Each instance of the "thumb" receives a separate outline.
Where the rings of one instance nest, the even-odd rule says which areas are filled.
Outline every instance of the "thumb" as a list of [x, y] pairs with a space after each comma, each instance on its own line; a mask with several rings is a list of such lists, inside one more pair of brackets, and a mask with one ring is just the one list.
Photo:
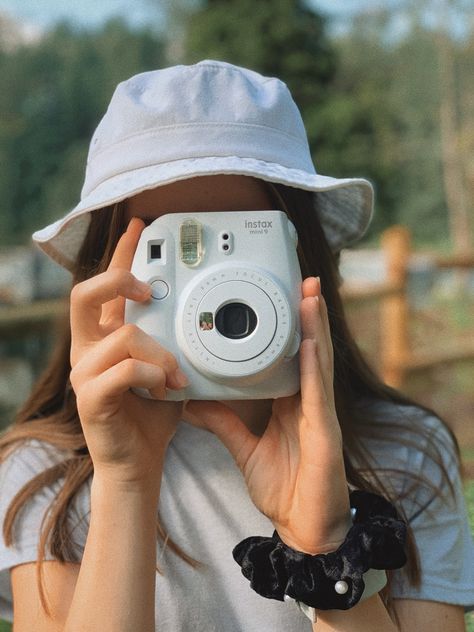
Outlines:
[[236, 463], [241, 470], [256, 447], [260, 438], [252, 434], [245, 424], [236, 413], [223, 403], [212, 401], [189, 400], [184, 407], [184, 412], [190, 416], [195, 418], [199, 426], [203, 426], [215, 434], [223, 443], [232, 455]]

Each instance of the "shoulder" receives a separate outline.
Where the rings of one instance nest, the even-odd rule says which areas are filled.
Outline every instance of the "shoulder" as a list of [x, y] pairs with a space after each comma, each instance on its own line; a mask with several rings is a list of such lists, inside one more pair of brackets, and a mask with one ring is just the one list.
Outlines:
[[419, 587], [412, 586], [403, 572], [395, 571], [392, 593], [395, 598], [422, 599], [474, 607], [474, 546], [470, 530], [463, 490], [457, 444], [456, 440], [446, 424], [435, 414], [415, 405], [393, 404], [383, 402], [372, 405], [370, 418], [373, 423], [374, 431], [364, 440], [373, 466], [377, 474], [394, 494], [397, 505], [403, 510], [412, 530], [420, 560], [421, 582]]
[[5, 464], [16, 462], [24, 462], [27, 468], [33, 472], [38, 465], [40, 468], [49, 463], [54, 464], [71, 454], [69, 451], [60, 449], [53, 444], [47, 441], [34, 438], [30, 438], [23, 441], [19, 441], [5, 450], [5, 453], [1, 455], [0, 468]]
[[447, 508], [454, 508], [453, 504], [460, 492], [460, 466], [457, 442], [449, 428], [439, 417], [419, 406], [386, 402], [377, 402], [364, 405], [363, 411], [371, 421], [364, 435], [363, 444], [371, 465], [396, 497], [402, 499], [409, 516], [418, 507], [427, 505], [432, 502], [434, 496], [443, 497]]
[[15, 445], [1, 457], [0, 466], [0, 486], [3, 491], [7, 489], [18, 488], [22, 485], [27, 483], [38, 475], [61, 462], [68, 457], [68, 453], [60, 450], [48, 442], [35, 439], [28, 439], [21, 443]]
[[[35, 439], [29, 439], [16, 445], [1, 457], [0, 470], [0, 518], [2, 523], [11, 504], [18, 499], [22, 505], [23, 523], [34, 514], [38, 514], [53, 501], [59, 490], [58, 481], [48, 484], [45, 476], [43, 482], [40, 477], [53, 467], [65, 459], [67, 455], [48, 442]], [[28, 487], [31, 483], [32, 494], [28, 493]]]
[[[60, 457], [51, 445], [34, 439], [27, 439], [2, 456], [2, 461], [0, 465], [0, 558], [2, 567], [6, 560], [16, 559], [14, 553], [26, 551], [30, 552], [37, 540], [43, 518], [58, 492], [57, 485], [42, 485], [40, 479], [34, 486], [30, 487], [31, 493], [28, 487], [33, 480], [59, 461]], [[15, 548], [10, 547], [4, 539], [4, 534], [8, 524]], [[24, 560], [21, 556], [17, 559]]]
[[[25, 494], [22, 506], [22, 512], [18, 529], [32, 521], [36, 522], [45, 513], [52, 503], [56, 499], [64, 484], [64, 475], [60, 472], [52, 481], [47, 476], [41, 477], [55, 466], [69, 459], [74, 454], [68, 450], [63, 450], [48, 442], [36, 439], [28, 439], [14, 447], [1, 457], [0, 468], [0, 527], [10, 506], [25, 488]], [[69, 508], [70, 515], [74, 523], [82, 521], [89, 508], [89, 496], [90, 482], [80, 488]], [[36, 479], [31, 495], [26, 493], [29, 485]]]
[[[63, 484], [61, 476], [53, 482], [41, 475], [70, 456], [69, 451], [59, 449], [51, 443], [34, 439], [26, 439], [1, 453], [0, 472], [0, 618], [13, 619], [13, 604], [11, 580], [11, 569], [18, 567], [22, 569], [21, 576], [25, 580], [26, 565], [37, 560], [41, 534], [44, 526], [44, 521]], [[78, 524], [76, 502], [68, 510], [72, 516], [75, 524]], [[44, 550], [44, 560], [56, 560], [47, 545]]]
[[371, 458], [380, 465], [387, 463], [391, 464], [393, 458], [400, 459], [405, 466], [412, 466], [418, 470], [422, 465], [429, 466], [430, 461], [442, 461], [444, 465], [453, 464], [458, 467], [458, 451], [456, 439], [451, 431], [444, 421], [435, 414], [417, 405], [405, 404], [399, 404], [378, 401], [365, 405], [360, 409], [370, 422], [368, 429], [364, 434], [364, 443]]

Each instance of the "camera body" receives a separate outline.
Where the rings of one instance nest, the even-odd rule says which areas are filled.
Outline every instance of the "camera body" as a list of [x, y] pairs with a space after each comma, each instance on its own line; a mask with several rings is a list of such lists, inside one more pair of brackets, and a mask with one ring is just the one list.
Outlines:
[[[300, 390], [299, 370], [301, 275], [296, 249], [297, 237], [295, 228], [284, 212], [275, 210], [263, 211], [172, 213], [160, 216], [143, 230], [135, 254], [131, 271], [136, 277], [152, 286], [152, 299], [143, 303], [126, 300], [124, 321], [134, 323], [174, 354], [191, 383], [179, 392], [167, 388], [167, 400], [201, 399], [205, 400], [277, 398], [294, 394]], [[133, 389], [140, 395], [150, 398], [147, 389]]]

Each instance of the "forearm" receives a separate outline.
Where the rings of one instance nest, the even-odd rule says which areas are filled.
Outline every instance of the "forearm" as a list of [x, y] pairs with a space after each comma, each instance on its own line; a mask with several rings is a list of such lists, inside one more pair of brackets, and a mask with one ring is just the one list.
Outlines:
[[347, 610], [317, 610], [317, 621], [313, 626], [313, 632], [397, 632], [398, 629], [391, 619], [379, 595], [377, 594], [359, 603], [355, 606]]
[[155, 632], [156, 527], [158, 495], [155, 491], [133, 490], [108, 484], [94, 476], [91, 491], [91, 514], [89, 531], [76, 587], [65, 627], [65, 632], [136, 632]]

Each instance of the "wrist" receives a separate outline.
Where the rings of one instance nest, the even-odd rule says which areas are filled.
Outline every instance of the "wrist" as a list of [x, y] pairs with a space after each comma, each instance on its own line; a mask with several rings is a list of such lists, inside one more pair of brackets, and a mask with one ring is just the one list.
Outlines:
[[324, 554], [335, 551], [342, 545], [352, 525], [352, 520], [350, 512], [340, 523], [336, 525], [326, 534], [315, 537], [304, 539], [294, 531], [286, 529], [275, 527], [278, 534], [283, 543], [292, 549], [306, 554], [313, 555]]
[[[348, 610], [358, 603], [365, 592], [365, 583], [368, 570], [372, 579], [370, 590], [378, 591], [387, 579], [383, 570], [402, 568], [407, 560], [405, 548], [407, 526], [391, 503], [382, 496], [360, 490], [355, 490], [350, 493], [351, 507], [355, 510], [354, 523], [347, 533], [345, 540], [336, 551], [319, 554], [306, 554], [285, 544], [276, 529], [271, 537], [254, 536], [247, 538], [235, 546], [232, 552], [235, 561], [241, 566], [243, 575], [250, 580], [251, 588], [266, 598], [285, 600], [289, 598], [313, 612], [317, 610]], [[301, 547], [301, 539], [296, 540]]]
[[91, 499], [105, 496], [109, 498], [122, 496], [131, 498], [135, 497], [140, 498], [144, 498], [150, 503], [158, 502], [161, 485], [161, 473], [149, 478], [143, 478], [131, 480], [106, 471], [94, 471], [91, 486]]

